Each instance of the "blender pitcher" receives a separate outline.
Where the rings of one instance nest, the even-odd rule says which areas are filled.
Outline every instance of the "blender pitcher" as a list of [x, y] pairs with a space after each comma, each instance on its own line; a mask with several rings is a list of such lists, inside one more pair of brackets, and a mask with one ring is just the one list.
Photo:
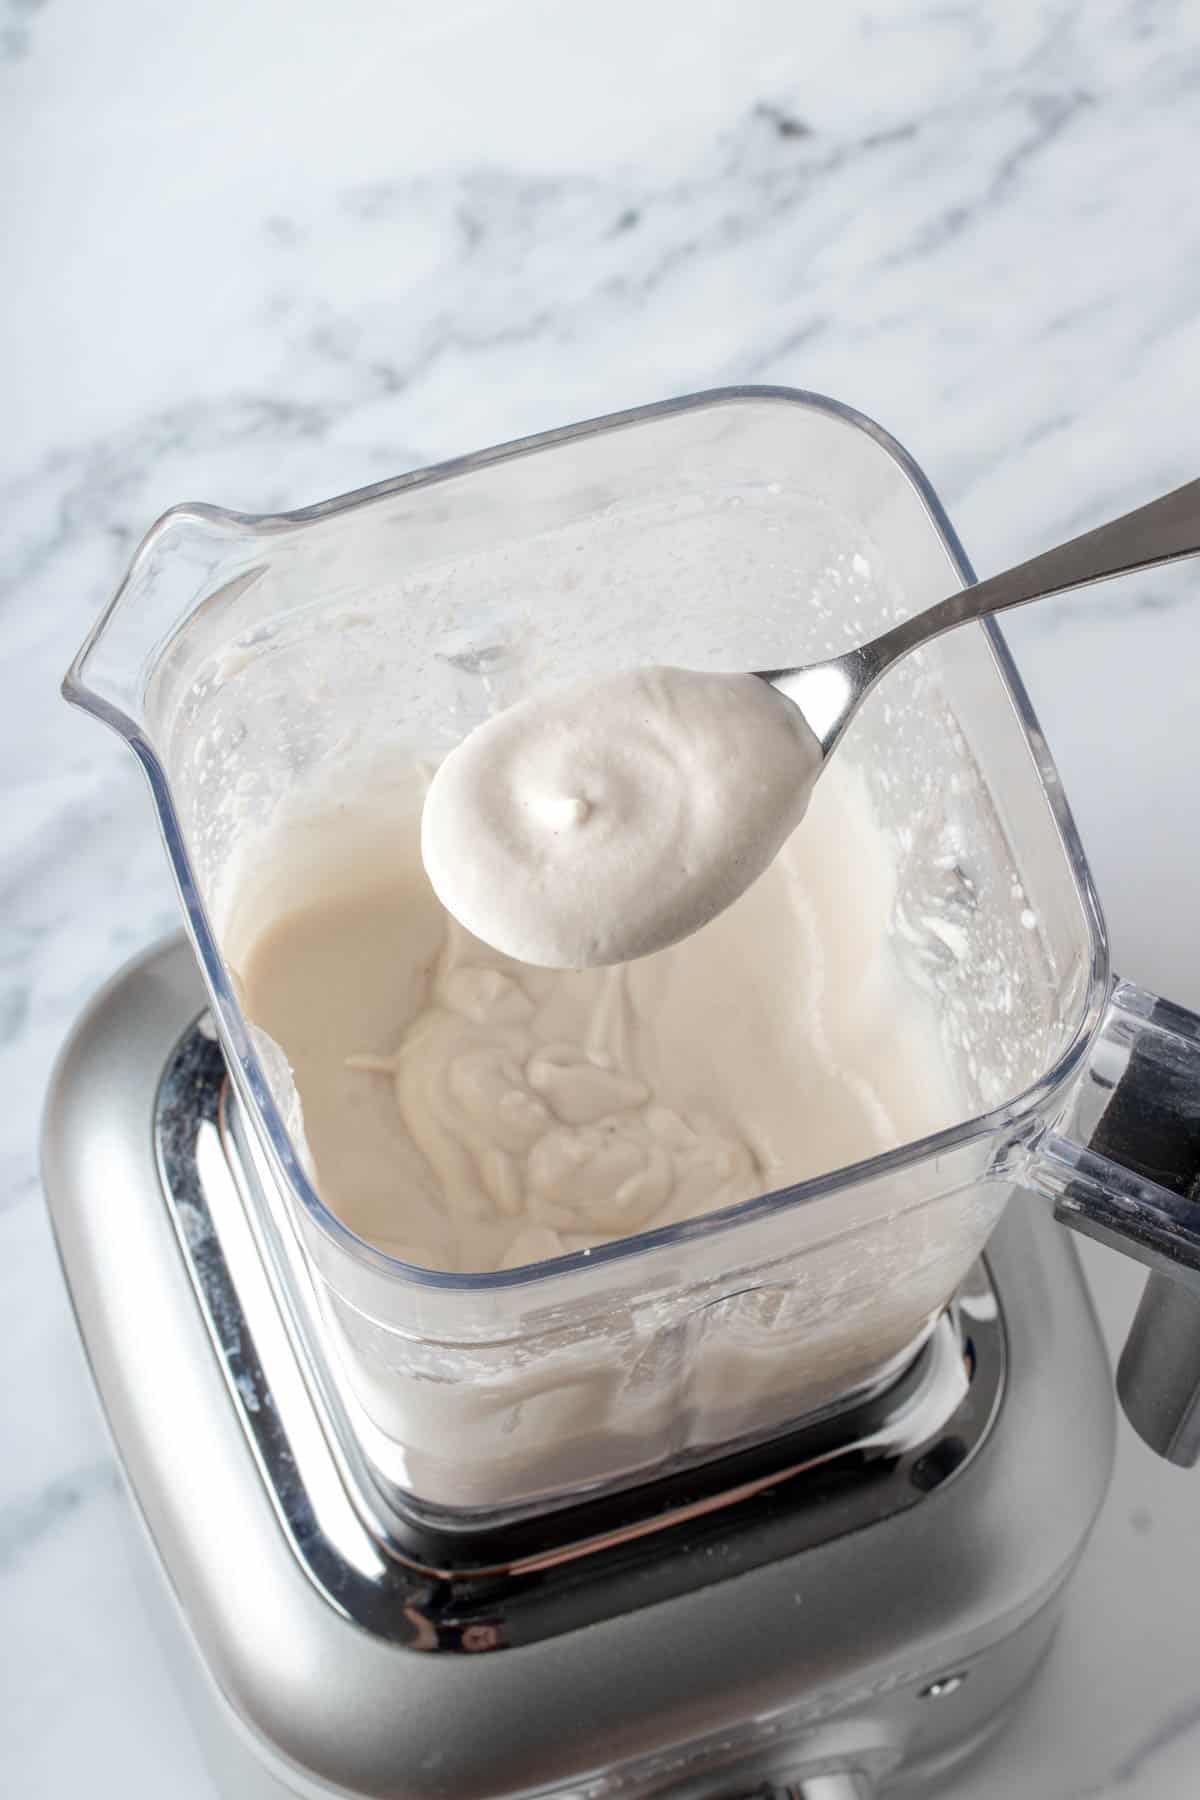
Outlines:
[[287, 1279], [310, 1295], [343, 1419], [392, 1503], [440, 1514], [519, 1513], [639, 1478], [771, 1433], [877, 1391], [912, 1361], [1017, 1187], [1034, 1190], [1069, 1224], [1136, 1256], [1152, 1273], [1117, 1379], [1128, 1415], [1154, 1448], [1181, 1464], [1200, 1456], [1200, 1020], [1111, 976], [1100, 910], [1059, 779], [997, 629], [989, 623], [961, 629], [905, 660], [867, 701], [838, 755], [858, 767], [896, 850], [896, 953], [936, 1001], [968, 1115], [953, 1129], [722, 1211], [528, 1267], [465, 1275], [416, 1267], [357, 1235], [320, 1199], [285, 1058], [243, 1015], [228, 946], [234, 895], [255, 843], [325, 765], [397, 743], [435, 759], [499, 706], [576, 677], [655, 662], [726, 671], [793, 665], [836, 654], [973, 577], [926, 480], [887, 433], [837, 402], [789, 390], [743, 387], [666, 402], [486, 451], [285, 516], [251, 517], [204, 506], [176, 507], [155, 526], [66, 678], [64, 694], [120, 732], [143, 764], [237, 1097], [234, 1128], [258, 1177], [249, 1202], [272, 1208]]

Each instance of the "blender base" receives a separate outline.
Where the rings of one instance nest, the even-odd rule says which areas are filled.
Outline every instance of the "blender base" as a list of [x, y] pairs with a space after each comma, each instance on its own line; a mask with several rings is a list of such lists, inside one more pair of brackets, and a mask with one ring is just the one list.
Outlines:
[[[978, 1316], [973, 1381], [936, 1441], [960, 1440], [940, 1479], [913, 1478], [914, 1448], [882, 1461], [906, 1489], [905, 1504], [862, 1506], [879, 1470], [822, 1487], [794, 1446], [745, 1504], [720, 1509], [720, 1529], [688, 1513], [648, 1539], [615, 1587], [595, 1580], [604, 1558], [564, 1559], [526, 1579], [526, 1625], [505, 1635], [518, 1592], [491, 1584], [483, 1614], [462, 1617], [464, 1587], [427, 1566], [355, 1500], [355, 1471], [330, 1452], [273, 1304], [266, 1268], [215, 1306], [195, 1284], [193, 1251], [205, 1238], [198, 1215], [184, 1217], [182, 1247], [152, 1130], [165, 1070], [205, 1000], [187, 945], [176, 939], [130, 964], [91, 1005], [60, 1060], [46, 1115], [45, 1169], [51, 1213], [85, 1348], [149, 1551], [150, 1587], [172, 1661], [192, 1702], [223, 1796], [259, 1800], [288, 1795], [464, 1800], [524, 1796], [679, 1796], [688, 1800], [791, 1792], [811, 1800], [846, 1800], [858, 1791], [910, 1795], [977, 1747], [998, 1725], [1045, 1655], [1071, 1573], [1108, 1485], [1115, 1409], [1105, 1355], [1071, 1244], [1037, 1203], [1016, 1197], [992, 1236], [987, 1262], [1004, 1321], [987, 1353], [986, 1306]], [[252, 1342], [275, 1347], [258, 1365], [262, 1388], [229, 1358], [253, 1310]], [[273, 1464], [253, 1423], [286, 1419], [295, 1436]], [[365, 1578], [384, 1610], [364, 1617], [355, 1600]], [[442, 1627], [455, 1655], [417, 1654]], [[315, 1554], [330, 1540], [340, 1547], [342, 1575]], [[196, 1157], [212, 1170], [221, 1145], [216, 1133]], [[604, 1605], [580, 1603], [603, 1586]]]

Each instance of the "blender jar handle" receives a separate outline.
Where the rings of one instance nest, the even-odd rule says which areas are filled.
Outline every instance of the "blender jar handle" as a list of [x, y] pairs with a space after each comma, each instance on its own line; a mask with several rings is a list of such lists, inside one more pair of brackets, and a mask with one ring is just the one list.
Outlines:
[[1052, 1201], [1058, 1220], [1144, 1263], [1151, 1271], [1118, 1367], [1117, 1389], [1127, 1417], [1149, 1446], [1171, 1462], [1188, 1467], [1200, 1460], [1200, 1017], [1129, 983], [1115, 983], [1088, 1063], [1064, 1114], [1036, 1144], [1030, 1185]]

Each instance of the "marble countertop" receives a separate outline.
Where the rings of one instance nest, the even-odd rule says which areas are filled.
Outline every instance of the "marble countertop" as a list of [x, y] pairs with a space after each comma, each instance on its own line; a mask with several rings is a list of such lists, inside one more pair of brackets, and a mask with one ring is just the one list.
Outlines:
[[[884, 0], [818, 9], [783, 0], [622, 0], [571, 9], [547, 0], [444, 0], [435, 8], [261, 0], [219, 9], [142, 0], [0, 0], [0, 119], [7, 273], [0, 296], [7, 426], [0, 444], [0, 869], [0, 1328], [9, 1375], [0, 1398], [0, 1788], [11, 1795], [199, 1799], [213, 1792], [128, 1582], [119, 1545], [122, 1498], [91, 1397], [39, 1195], [35, 1126], [54, 1051], [91, 990], [177, 915], [140, 777], [122, 746], [58, 702], [57, 682], [145, 528], [168, 503], [195, 497], [254, 511], [288, 507], [529, 430], [696, 388], [754, 380], [815, 388], [856, 404], [891, 428], [926, 468], [982, 573], [1197, 474], [1195, 418], [1200, 381], [1200, 212], [1194, 203], [1200, 18], [1190, 0]], [[1186, 567], [1035, 608], [1006, 628], [1073, 800], [1124, 974], [1200, 1007], [1197, 666], [1200, 574]], [[1115, 1482], [1047, 1672], [995, 1748], [955, 1785], [960, 1800], [1194, 1800], [1200, 1764], [1200, 1612], [1189, 1589], [1200, 1554], [1200, 1479], [1164, 1467], [1123, 1428]], [[1110, 1342], [1118, 1346], [1139, 1286], [1135, 1270], [1097, 1251], [1086, 1259]]]

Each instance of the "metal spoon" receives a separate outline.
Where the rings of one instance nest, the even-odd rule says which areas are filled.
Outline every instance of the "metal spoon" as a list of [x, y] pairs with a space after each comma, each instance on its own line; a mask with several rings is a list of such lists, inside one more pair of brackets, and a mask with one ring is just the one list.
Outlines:
[[[1200, 480], [952, 597], [841, 656], [805, 667], [731, 675], [665, 668], [618, 672], [520, 702], [477, 727], [441, 762], [427, 793], [421, 822], [425, 870], [442, 905], [476, 936], [518, 961], [555, 968], [601, 967], [649, 955], [700, 929], [736, 900], [763, 873], [802, 820], [817, 779], [863, 699], [896, 660], [962, 622], [1136, 569], [1200, 553]], [[757, 684], [760, 679], [798, 709], [778, 705]]]
[[756, 672], [798, 706], [828, 760], [857, 709], [886, 671], [903, 656], [959, 625], [1005, 609], [1146, 568], [1200, 554], [1200, 480], [1194, 480], [1156, 500], [956, 594], [902, 622], [867, 643], [829, 660], [798, 668]]

